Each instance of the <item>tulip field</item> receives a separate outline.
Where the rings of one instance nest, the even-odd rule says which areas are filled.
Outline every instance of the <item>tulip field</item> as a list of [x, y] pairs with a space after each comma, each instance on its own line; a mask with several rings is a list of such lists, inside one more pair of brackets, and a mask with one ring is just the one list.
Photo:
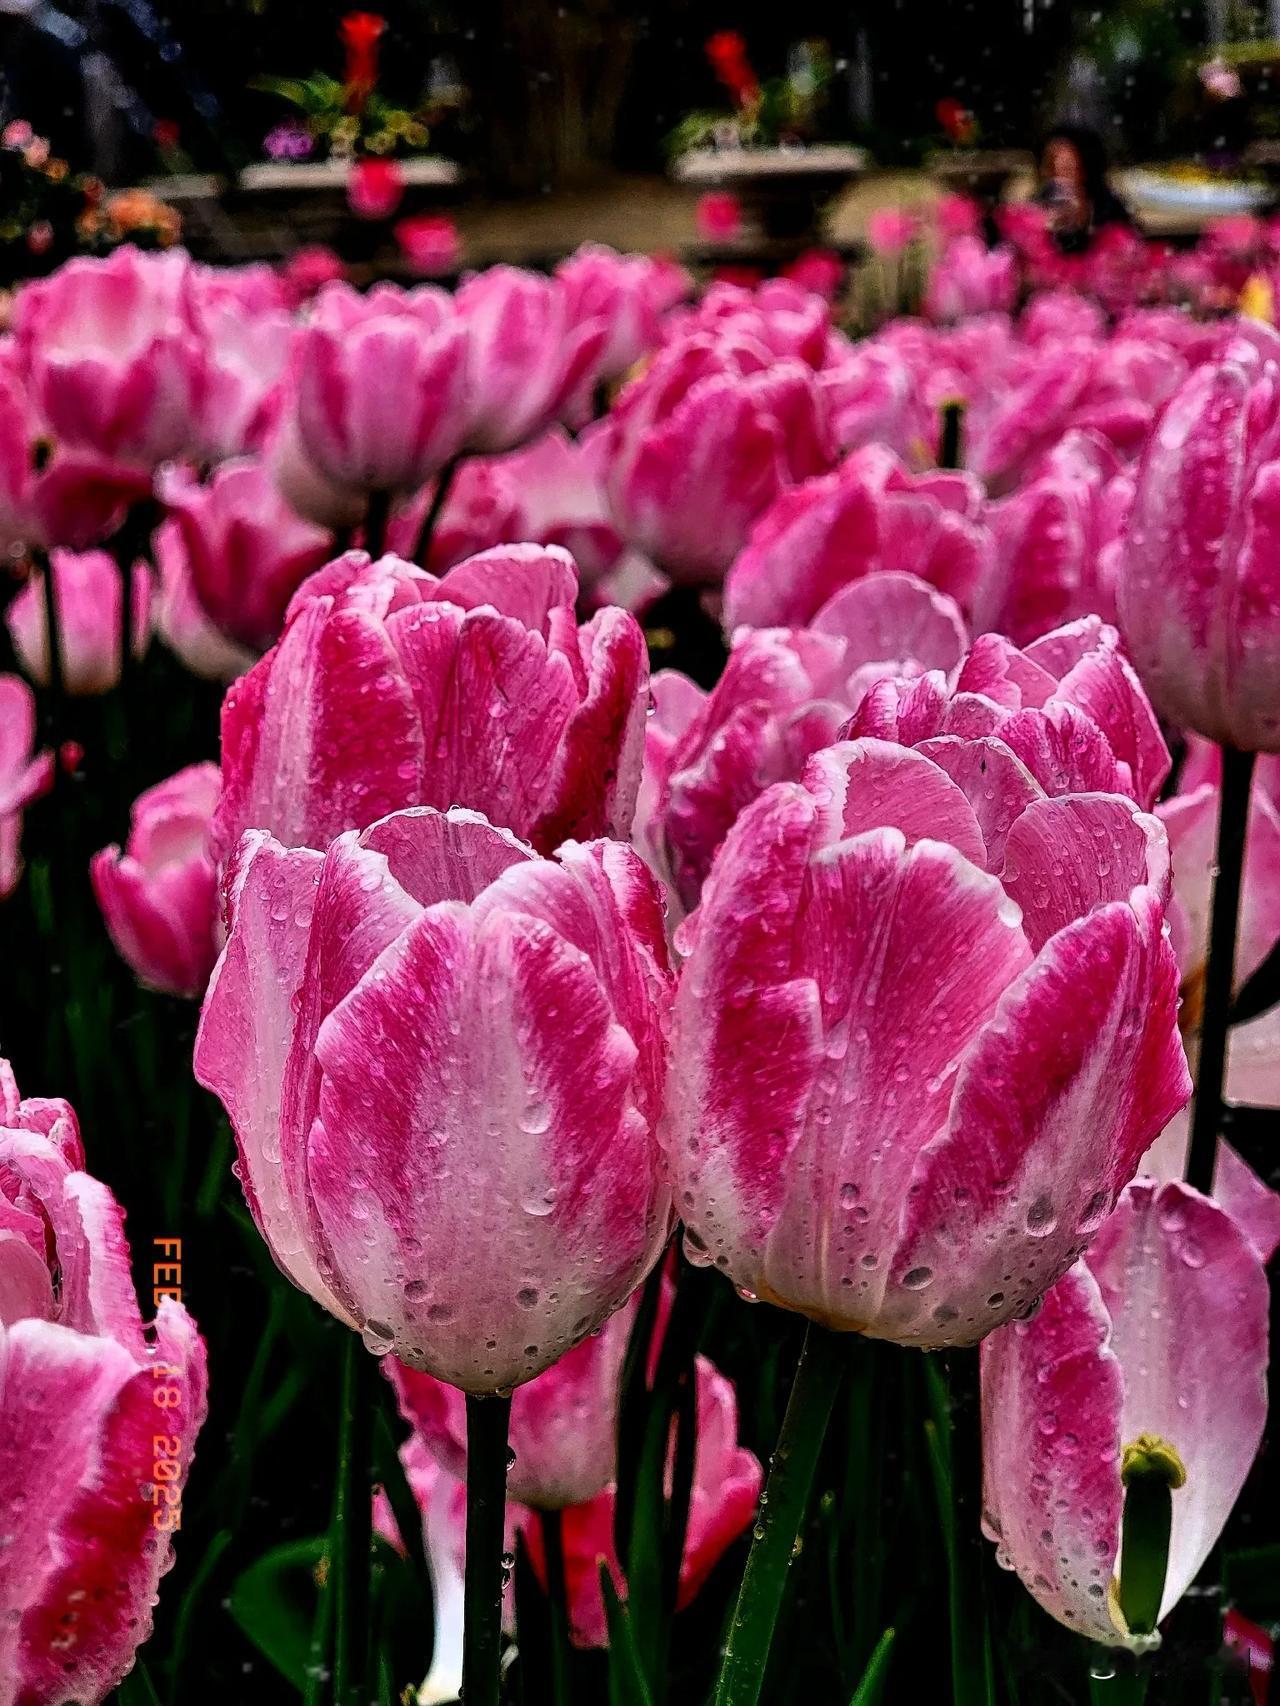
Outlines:
[[856, 326], [831, 277], [698, 282], [673, 261], [587, 245], [547, 274], [499, 265], [444, 286], [357, 285], [313, 265], [206, 267], [179, 250], [76, 259], [17, 289], [0, 342], [0, 1698], [0, 1706], [791, 1706], [1249, 1706], [1267, 1702], [1280, 1609], [1280, 1475], [1268, 1433], [1269, 1262], [1280, 1239], [1280, 336], [1270, 323], [1280, 232], [1232, 221], [1178, 256], [1127, 235], [1068, 261], [1017, 222], [989, 249], [972, 207], [947, 203], [919, 310]]

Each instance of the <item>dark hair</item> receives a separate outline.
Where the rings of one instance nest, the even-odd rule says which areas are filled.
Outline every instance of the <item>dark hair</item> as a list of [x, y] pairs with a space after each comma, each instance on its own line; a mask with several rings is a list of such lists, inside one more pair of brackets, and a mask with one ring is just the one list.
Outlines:
[[1109, 200], [1108, 174], [1109, 160], [1106, 145], [1100, 134], [1088, 126], [1065, 123], [1052, 127], [1043, 138], [1040, 159], [1053, 142], [1065, 142], [1074, 148], [1081, 162], [1085, 194], [1098, 206]]

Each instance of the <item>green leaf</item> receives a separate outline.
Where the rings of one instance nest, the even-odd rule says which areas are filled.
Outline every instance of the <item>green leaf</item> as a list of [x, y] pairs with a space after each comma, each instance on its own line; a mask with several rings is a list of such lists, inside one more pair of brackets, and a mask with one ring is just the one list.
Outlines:
[[305, 1690], [312, 1665], [312, 1635], [316, 1591], [315, 1572], [326, 1550], [325, 1537], [314, 1537], [276, 1547], [251, 1564], [236, 1580], [230, 1596], [230, 1614], [245, 1636], [300, 1694]]
[[652, 1697], [636, 1644], [634, 1631], [628, 1609], [619, 1596], [608, 1564], [602, 1560], [599, 1565], [602, 1595], [609, 1638], [609, 1666], [610, 1706], [652, 1706]]
[[892, 1626], [885, 1630], [872, 1654], [862, 1678], [851, 1699], [850, 1706], [878, 1706], [883, 1697], [891, 1662], [892, 1649], [897, 1635]]
[[162, 1706], [145, 1664], [140, 1661], [131, 1673], [121, 1684], [114, 1697], [117, 1706]]

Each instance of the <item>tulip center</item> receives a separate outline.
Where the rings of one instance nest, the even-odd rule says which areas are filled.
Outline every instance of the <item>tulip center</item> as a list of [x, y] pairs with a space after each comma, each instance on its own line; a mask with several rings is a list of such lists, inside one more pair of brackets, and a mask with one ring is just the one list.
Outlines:
[[1156, 1630], [1165, 1586], [1171, 1528], [1173, 1493], [1186, 1483], [1186, 1469], [1177, 1451], [1167, 1440], [1155, 1434], [1143, 1434], [1122, 1449], [1121, 1478], [1125, 1490], [1119, 1582], [1115, 1593], [1116, 1607], [1128, 1633], [1137, 1636], [1150, 1635]]

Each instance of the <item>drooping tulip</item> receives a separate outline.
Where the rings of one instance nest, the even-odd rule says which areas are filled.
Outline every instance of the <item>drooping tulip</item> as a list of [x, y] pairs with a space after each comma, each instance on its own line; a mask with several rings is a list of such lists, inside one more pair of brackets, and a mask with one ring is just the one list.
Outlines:
[[746, 541], [751, 526], [783, 488], [829, 467], [834, 454], [827, 405], [811, 369], [795, 358], [774, 359], [767, 347], [752, 338], [700, 333], [666, 346], [647, 370], [623, 389], [609, 416], [609, 495], [615, 518], [624, 535], [672, 577], [694, 582], [718, 580]]
[[225, 858], [244, 829], [265, 829], [287, 844], [324, 848], [337, 834], [407, 805], [466, 803], [547, 851], [567, 837], [628, 833], [638, 784], [647, 698], [647, 667], [643, 637], [634, 619], [621, 610], [604, 610], [579, 630], [573, 616], [577, 587], [573, 563], [563, 551], [511, 545], [467, 560], [440, 580], [393, 557], [374, 562], [353, 552], [310, 578], [295, 597], [282, 641], [229, 691], [222, 711], [224, 793], [214, 821], [214, 849]]
[[657, 888], [636, 854], [620, 843], [564, 844], [557, 861], [545, 860], [471, 811], [419, 809], [392, 815], [320, 852], [287, 848], [258, 830], [242, 840], [227, 876], [229, 938], [207, 994], [196, 1045], [196, 1077], [224, 1100], [236, 1134], [243, 1182], [253, 1216], [283, 1270], [338, 1317], [362, 1330], [368, 1345], [475, 1394], [498, 1392], [533, 1378], [596, 1328], [626, 1299], [657, 1259], [669, 1231], [670, 1197], [655, 1131], [664, 1085], [663, 1029], [670, 982]]
[[1228, 1214], [1188, 1186], [1140, 1180], [1129, 1186], [1081, 1261], [1050, 1290], [1038, 1315], [992, 1334], [981, 1351], [986, 1528], [1005, 1561], [1049, 1615], [1096, 1643], [1142, 1650], [1160, 1639], [1157, 1632], [1130, 1629], [1121, 1589], [1120, 1550], [1127, 1480], [1154, 1466], [1168, 1478], [1172, 1525], [1158, 1619], [1163, 1619], [1185, 1593], [1219, 1537], [1260, 1444], [1266, 1415], [1268, 1288], [1260, 1257]]
[[[35, 572], [11, 603], [5, 616], [20, 664], [36, 683], [48, 685], [50, 668], [43, 575], [51, 571], [60, 631], [60, 652], [65, 690], [73, 696], [105, 694], [119, 681], [122, 586], [121, 572], [113, 558], [104, 551], [75, 552], [56, 550], [50, 553], [50, 569]], [[151, 636], [151, 578], [144, 564], [135, 565], [131, 574], [131, 631], [133, 656], [143, 656]]]
[[690, 954], [677, 995], [667, 1141], [690, 1255], [723, 1268], [738, 1287], [832, 1326], [924, 1346], [971, 1343], [1031, 1304], [1068, 1267], [1103, 1221], [1154, 1135], [1189, 1097], [1190, 1083], [1176, 1025], [1177, 967], [1164, 933], [1169, 854], [1160, 824], [1117, 795], [1046, 796], [999, 738], [949, 737], [917, 750], [858, 739], [814, 755], [800, 783], [775, 784], [744, 811], [724, 842], [683, 938]]
[[1280, 751], [1280, 561], [1274, 545], [1280, 521], [1280, 400], [1273, 377], [1259, 375], [1246, 347], [1238, 341], [1224, 360], [1202, 366], [1182, 385], [1162, 415], [1139, 471], [1134, 504], [1119, 561], [1118, 608], [1127, 643], [1156, 707], [1174, 722], [1246, 751]]
[[54, 757], [49, 752], [33, 752], [36, 732], [36, 711], [34, 695], [25, 681], [15, 676], [0, 673], [0, 901], [11, 895], [22, 874], [21, 837], [24, 810], [50, 789], [54, 776]]
[[720, 843], [740, 811], [770, 783], [798, 779], [810, 754], [831, 743], [872, 682], [887, 674], [906, 676], [937, 669], [949, 676], [959, 665], [968, 638], [956, 605], [932, 588], [908, 575], [873, 574], [842, 589], [808, 629], [743, 629], [738, 635], [723, 674], [708, 696], [693, 689], [689, 718], [672, 744], [662, 723], [646, 727], [646, 769], [657, 768], [651, 821], [645, 826], [660, 848], [659, 871], [669, 878], [683, 908], [692, 908]]
[[160, 549], [172, 577], [181, 561], [196, 601], [216, 629], [235, 644], [252, 651], [263, 651], [279, 637], [287, 607], [300, 583], [330, 558], [332, 542], [330, 534], [299, 518], [282, 497], [260, 461], [246, 458], [224, 462], [203, 485], [188, 469], [166, 469], [158, 482], [158, 493], [167, 510], [166, 541]]
[[21, 361], [34, 399], [57, 439], [148, 470], [194, 446], [207, 383], [203, 351], [186, 302], [191, 262], [183, 251], [148, 254], [124, 245], [106, 259], [76, 258], [45, 278], [25, 285], [15, 301], [13, 325]]
[[220, 772], [214, 763], [192, 765], [142, 793], [132, 806], [126, 850], [114, 845], [97, 852], [90, 864], [91, 880], [107, 929], [117, 950], [145, 985], [177, 996], [202, 996], [219, 950], [216, 868], [208, 847], [210, 819], [220, 791]]
[[731, 633], [739, 627], [808, 626], [840, 590], [869, 574], [887, 570], [911, 574], [955, 600], [965, 611], [972, 609], [994, 565], [994, 542], [981, 520], [983, 501], [980, 485], [966, 474], [945, 472], [913, 476], [882, 446], [874, 445], [849, 457], [837, 471], [784, 491], [760, 517], [725, 579], [725, 626]]
[[8, 1064], [0, 1060], [0, 1203], [6, 1235], [0, 1242], [0, 1515], [7, 1543], [0, 1553], [0, 1701], [6, 1706], [40, 1706], [70, 1699], [99, 1706], [130, 1669], [137, 1649], [150, 1633], [152, 1610], [180, 1518], [180, 1502], [205, 1410], [206, 1352], [194, 1323], [181, 1303], [163, 1298], [151, 1330], [144, 1329], [133, 1285], [122, 1211], [104, 1184], [87, 1174], [73, 1111], [61, 1100], [20, 1100]]
[[381, 283], [363, 295], [342, 282], [323, 286], [297, 342], [284, 402], [284, 414], [274, 454], [274, 470], [287, 498], [300, 513], [327, 525], [333, 520], [313, 503], [316, 474], [340, 493], [394, 493], [414, 490], [436, 473], [461, 447], [467, 431], [467, 331], [447, 294], [432, 285], [407, 290]]
[[1021, 650], [997, 634], [981, 634], [960, 668], [953, 690], [934, 672], [906, 685], [886, 678], [868, 689], [846, 732], [915, 746], [942, 736], [999, 737], [1048, 794], [1095, 791], [1123, 793], [1150, 809], [1168, 772], [1171, 760], [1150, 703], [1120, 646], [1116, 630], [1090, 616], [1054, 631]]

